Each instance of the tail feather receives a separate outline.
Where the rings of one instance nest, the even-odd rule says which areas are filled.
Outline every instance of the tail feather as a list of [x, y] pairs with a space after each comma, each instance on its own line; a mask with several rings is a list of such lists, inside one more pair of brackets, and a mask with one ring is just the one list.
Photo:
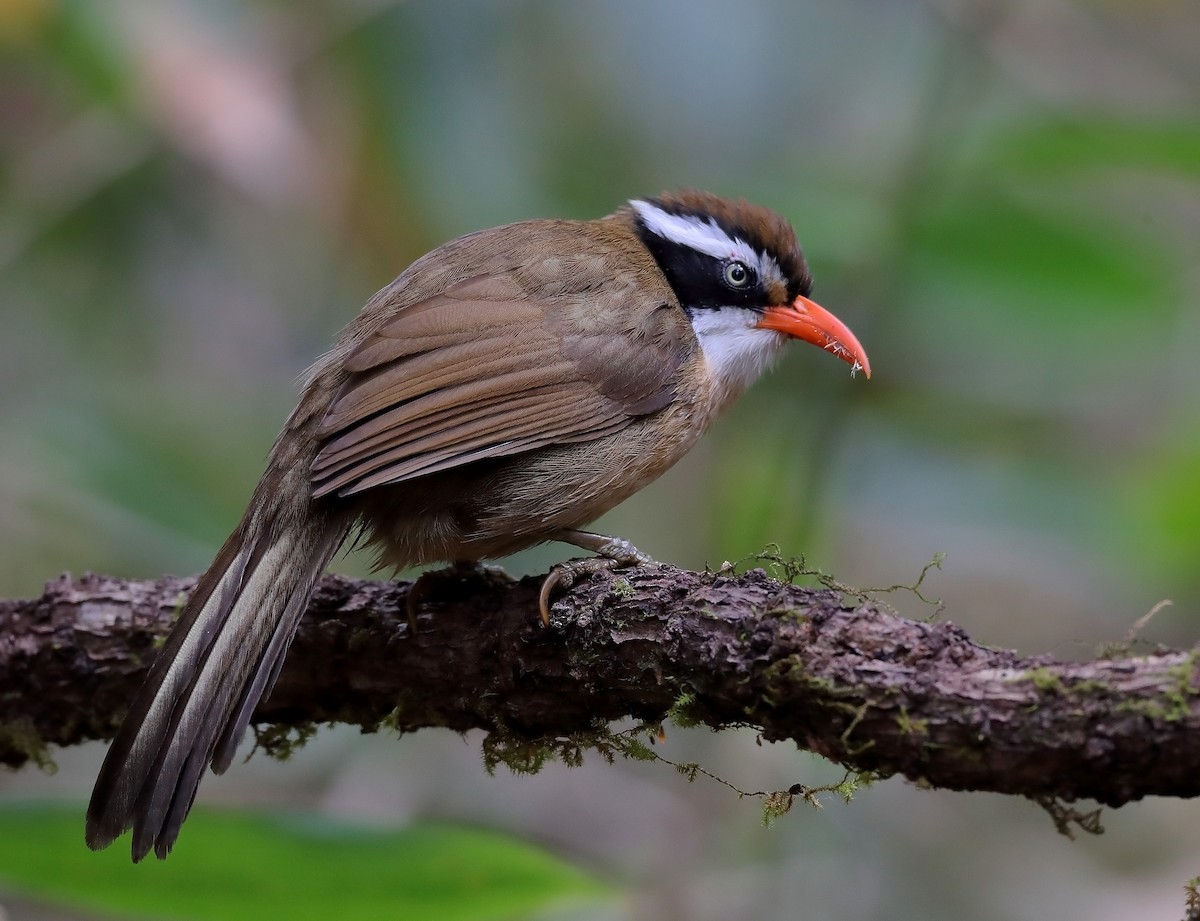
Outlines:
[[109, 749], [88, 807], [86, 841], [94, 849], [104, 848], [132, 826], [134, 830], [133, 858], [140, 861], [152, 848], [161, 859], [170, 851], [208, 764], [219, 773], [229, 766], [256, 705], [271, 688], [316, 581], [350, 529], [344, 516], [318, 511], [305, 499], [303, 508], [264, 508], [256, 502], [200, 582]]
[[[212, 767], [215, 773], [223, 774], [231, 764], [255, 709], [260, 701], [268, 697], [273, 689], [295, 633], [295, 627], [289, 630], [276, 630], [256, 667], [253, 681], [246, 685], [217, 741], [213, 752]], [[282, 619], [283, 623], [297, 624], [303, 615], [320, 571], [337, 550], [336, 542], [326, 555], [324, 563], [305, 584], [298, 587], [291, 597]]]

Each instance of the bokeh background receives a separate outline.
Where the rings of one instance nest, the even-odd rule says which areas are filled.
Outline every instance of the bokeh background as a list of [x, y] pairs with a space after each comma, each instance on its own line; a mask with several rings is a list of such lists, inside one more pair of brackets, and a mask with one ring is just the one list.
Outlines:
[[[1200, 13], [1196, 0], [834, 0], [710, 2], [388, 2], [384, 0], [1, 0], [0, 5], [0, 596], [32, 595], [61, 570], [141, 577], [201, 571], [240, 515], [303, 370], [369, 296], [423, 252], [462, 232], [535, 216], [597, 217], [630, 198], [687, 184], [772, 205], [793, 220], [817, 276], [816, 298], [858, 332], [876, 375], [852, 380], [837, 360], [797, 347], [678, 468], [600, 523], [661, 559], [694, 567], [747, 557], [771, 542], [856, 586], [910, 583], [936, 552], [948, 555], [924, 586], [978, 641], [1067, 656], [1090, 656], [1163, 598], [1174, 600], [1141, 632], [1146, 641], [1192, 645], [1200, 632]], [[611, 919], [1174, 919], [1182, 916], [1183, 881], [1200, 873], [1200, 806], [1152, 800], [1105, 814], [1106, 835], [1067, 842], [1038, 808], [1018, 799], [921, 791], [897, 779], [762, 828], [757, 806], [702, 778], [690, 785], [665, 766], [601, 762], [524, 777], [483, 774], [476, 738], [429, 732], [399, 740], [327, 730], [285, 765], [258, 758], [204, 784], [202, 803], [293, 810], [395, 827], [430, 818], [490, 827], [542, 845], [614, 888], [612, 899], [548, 916]], [[662, 751], [755, 790], [837, 779], [839, 771], [789, 747], [673, 729]], [[81, 804], [103, 751], [99, 746], [58, 753], [59, 773], [0, 775], [0, 801], [53, 797]], [[8, 918], [86, 917], [10, 891]], [[551, 545], [509, 561], [517, 573], [540, 571], [571, 550]], [[891, 600], [911, 615], [929, 610], [902, 592]]]

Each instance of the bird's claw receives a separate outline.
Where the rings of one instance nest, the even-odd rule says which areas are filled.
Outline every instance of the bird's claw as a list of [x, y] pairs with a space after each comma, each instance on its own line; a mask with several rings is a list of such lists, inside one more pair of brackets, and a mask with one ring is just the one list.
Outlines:
[[550, 627], [549, 611], [550, 598], [555, 589], [568, 590], [573, 586], [579, 577], [595, 574], [602, 571], [614, 569], [623, 564], [622, 561], [607, 557], [593, 557], [556, 564], [543, 581], [539, 595], [539, 611], [544, 627]]
[[639, 550], [631, 542], [618, 538], [611, 538], [596, 549], [600, 556], [574, 560], [555, 565], [543, 581], [539, 595], [539, 612], [544, 626], [549, 627], [550, 622], [549, 609], [551, 596], [556, 589], [569, 590], [581, 576], [586, 576], [619, 568], [639, 566], [654, 562], [653, 558]]

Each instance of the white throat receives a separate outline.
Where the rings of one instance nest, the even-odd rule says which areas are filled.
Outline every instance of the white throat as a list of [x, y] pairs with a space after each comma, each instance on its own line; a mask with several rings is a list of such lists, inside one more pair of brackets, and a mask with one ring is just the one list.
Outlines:
[[788, 339], [785, 335], [776, 331], [756, 327], [760, 314], [753, 310], [739, 307], [694, 310], [691, 320], [712, 379], [717, 387], [720, 405], [740, 395], [769, 368]]

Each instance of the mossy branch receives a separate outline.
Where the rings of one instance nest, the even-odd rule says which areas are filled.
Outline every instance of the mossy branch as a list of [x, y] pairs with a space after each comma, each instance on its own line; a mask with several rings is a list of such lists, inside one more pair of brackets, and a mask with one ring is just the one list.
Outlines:
[[[547, 753], [581, 751], [605, 734], [608, 721], [630, 716], [652, 726], [666, 719], [721, 728], [754, 727], [765, 740], [790, 740], [859, 772], [904, 776], [922, 785], [1119, 805], [1149, 795], [1189, 797], [1200, 794], [1200, 648], [1074, 663], [982, 647], [952, 623], [911, 621], [832, 589], [812, 590], [778, 582], [761, 571], [702, 573], [650, 566], [585, 579], [555, 602], [551, 627], [543, 628], [537, 614], [537, 578], [515, 582], [457, 574], [423, 590], [419, 628], [411, 635], [406, 622], [407, 583], [356, 581], [330, 575], [320, 583], [273, 694], [255, 714], [263, 744], [277, 749], [324, 721], [409, 731], [431, 726], [489, 731], [487, 751], [513, 753], [532, 764]], [[53, 581], [39, 599], [0, 602], [0, 764], [45, 763], [47, 747], [110, 738], [192, 581], [173, 579], [137, 583], [90, 575]]]

